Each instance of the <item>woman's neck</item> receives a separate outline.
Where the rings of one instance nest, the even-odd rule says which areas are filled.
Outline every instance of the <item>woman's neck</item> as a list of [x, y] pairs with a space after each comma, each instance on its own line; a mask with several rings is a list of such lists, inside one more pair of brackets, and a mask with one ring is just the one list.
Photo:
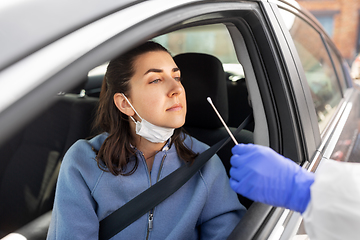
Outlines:
[[159, 143], [155, 143], [151, 142], [144, 138], [138, 135], [134, 134], [133, 138], [135, 147], [143, 153], [145, 158], [146, 159], [150, 157], [155, 155], [157, 152], [161, 151], [164, 146], [166, 143], [167, 142]]
[[167, 142], [161, 143], [153, 143], [140, 136], [135, 134], [137, 136], [133, 136], [133, 138], [135, 141], [135, 147], [143, 153], [143, 157], [145, 158], [146, 165], [147, 163], [148, 171], [150, 172], [152, 171], [153, 161], [154, 163], [154, 158], [157, 152], [161, 151], [164, 146], [166, 143]]
[[130, 120], [130, 125], [132, 137], [133, 142], [132, 143], [136, 148], [142, 152], [146, 162], [149, 172], [151, 172], [153, 163], [154, 162], [154, 158], [157, 152], [161, 151], [164, 146], [166, 143], [166, 141], [161, 143], [154, 143], [136, 134], [135, 128], [136, 126], [134, 122]]

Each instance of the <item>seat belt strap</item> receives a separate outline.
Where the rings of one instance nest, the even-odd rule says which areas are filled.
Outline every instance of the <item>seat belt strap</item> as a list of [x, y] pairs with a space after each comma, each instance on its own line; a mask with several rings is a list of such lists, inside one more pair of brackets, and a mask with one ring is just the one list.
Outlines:
[[[194, 160], [192, 164], [188, 163], [182, 166], [131, 200], [102, 220], [100, 221], [99, 230], [99, 240], [106, 240], [111, 238], [145, 214], [175, 192], [182, 186], [198, 171], [203, 167], [208, 160], [230, 141], [230, 137], [226, 137], [203, 152]], [[239, 126], [234, 133], [235, 135], [242, 130], [252, 119], [252, 114], [250, 114]]]

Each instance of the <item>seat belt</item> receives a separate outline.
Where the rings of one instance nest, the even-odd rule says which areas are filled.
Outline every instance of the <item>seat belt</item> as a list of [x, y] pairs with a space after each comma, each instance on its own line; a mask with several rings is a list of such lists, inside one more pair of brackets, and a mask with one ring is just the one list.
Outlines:
[[[106, 240], [111, 238], [145, 214], [175, 192], [182, 186], [198, 171], [203, 167], [208, 160], [230, 141], [230, 137], [226, 137], [196, 157], [192, 164], [188, 163], [182, 166], [131, 200], [102, 220], [100, 221], [99, 230], [99, 240]], [[235, 135], [242, 130], [252, 119], [252, 112], [239, 126], [234, 133]]]

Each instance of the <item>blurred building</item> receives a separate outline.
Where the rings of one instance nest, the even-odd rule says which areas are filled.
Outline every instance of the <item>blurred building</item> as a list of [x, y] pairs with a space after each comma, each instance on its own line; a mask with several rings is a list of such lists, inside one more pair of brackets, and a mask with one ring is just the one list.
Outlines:
[[334, 42], [340, 51], [343, 57], [351, 64], [352, 62], [360, 51], [360, 23], [359, 25], [360, 17], [360, 0], [296, 0], [299, 4], [308, 10], [317, 18]]

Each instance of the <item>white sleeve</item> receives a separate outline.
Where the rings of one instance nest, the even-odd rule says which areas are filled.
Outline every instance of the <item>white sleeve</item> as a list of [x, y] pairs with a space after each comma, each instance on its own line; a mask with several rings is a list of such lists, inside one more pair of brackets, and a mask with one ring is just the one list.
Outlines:
[[323, 160], [315, 176], [315, 181], [311, 188], [311, 199], [307, 208], [303, 215], [304, 222], [306, 231], [311, 240], [325, 239], [329, 240], [336, 239], [358, 239], [360, 235], [360, 163], [351, 163], [337, 162], [333, 160]]

